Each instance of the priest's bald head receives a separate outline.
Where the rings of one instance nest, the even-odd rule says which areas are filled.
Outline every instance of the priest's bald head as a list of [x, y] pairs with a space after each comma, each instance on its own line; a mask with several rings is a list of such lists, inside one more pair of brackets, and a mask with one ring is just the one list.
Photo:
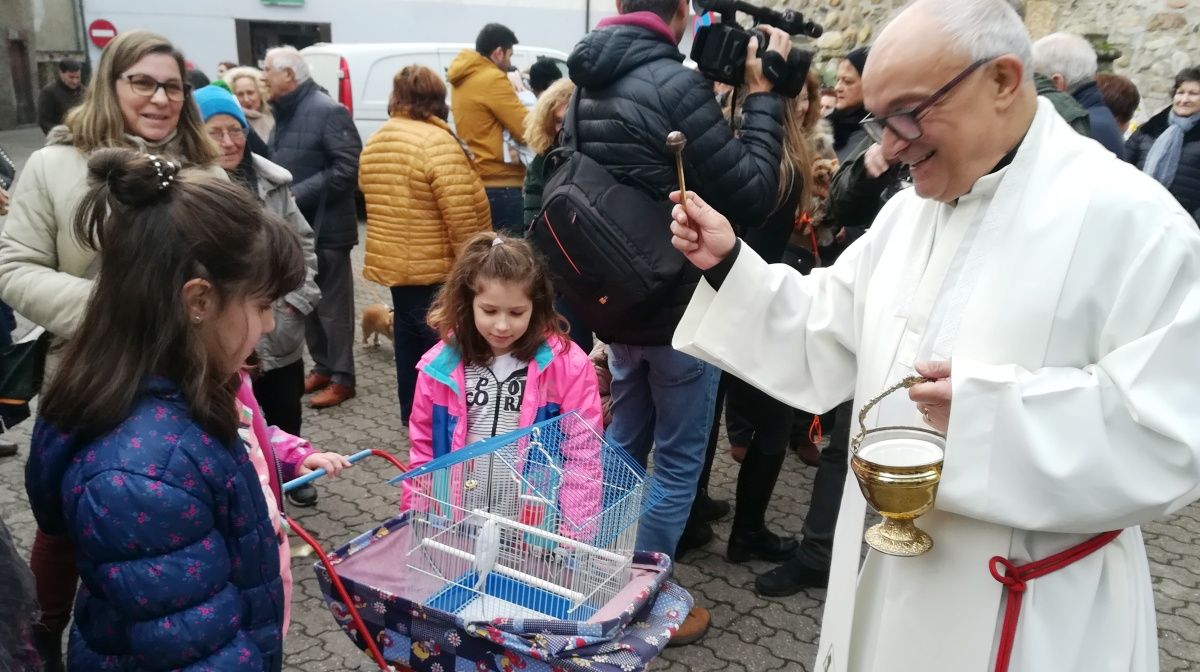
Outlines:
[[968, 192], [979, 178], [990, 172], [1021, 140], [1030, 127], [1038, 105], [1030, 67], [1031, 45], [1027, 29], [1006, 0], [915, 0], [889, 23], [875, 42], [863, 76], [864, 104], [875, 120], [865, 123], [888, 159], [910, 165], [916, 192], [923, 197], [949, 203]]

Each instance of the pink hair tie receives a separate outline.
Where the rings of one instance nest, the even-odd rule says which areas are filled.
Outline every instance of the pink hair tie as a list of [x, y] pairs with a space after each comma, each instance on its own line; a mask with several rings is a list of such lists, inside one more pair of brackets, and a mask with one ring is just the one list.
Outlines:
[[497, 237], [493, 239], [492, 247], [495, 247], [500, 245], [503, 244], [503, 240], [498, 235]]

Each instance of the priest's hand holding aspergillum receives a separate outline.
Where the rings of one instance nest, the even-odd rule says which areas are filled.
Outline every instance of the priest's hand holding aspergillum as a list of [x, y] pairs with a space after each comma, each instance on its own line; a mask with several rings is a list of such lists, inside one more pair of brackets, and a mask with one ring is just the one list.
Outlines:
[[673, 209], [671, 226], [673, 246], [684, 254], [690, 262], [703, 271], [707, 270], [721, 261], [733, 250], [737, 240], [729, 220], [711, 207], [693, 192], [689, 191], [686, 210], [680, 204], [680, 191], [671, 192], [670, 199], [676, 204]]
[[926, 423], [934, 429], [944, 434], [948, 429], [951, 406], [952, 389], [951, 378], [951, 361], [935, 361], [933, 362], [917, 362], [915, 366], [916, 372], [932, 381], [915, 385], [909, 389], [909, 397], [916, 405]]

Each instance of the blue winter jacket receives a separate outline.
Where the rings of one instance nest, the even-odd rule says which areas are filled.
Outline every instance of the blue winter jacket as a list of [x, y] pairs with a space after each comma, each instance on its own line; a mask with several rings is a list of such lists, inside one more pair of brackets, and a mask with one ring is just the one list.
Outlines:
[[1091, 131], [1091, 136], [1120, 159], [1125, 159], [1125, 141], [1113, 114], [1105, 102], [1097, 84], [1093, 82], [1088, 82], [1073, 92], [1074, 99], [1088, 111]]
[[142, 671], [172, 670], [237, 672], [281, 670], [283, 597], [277, 542], [260, 482], [243, 444], [226, 445], [201, 429], [189, 416], [187, 404], [174, 384], [158, 378], [144, 383], [129, 417], [113, 430], [93, 440], [84, 440], [37, 421], [25, 483], [39, 528], [50, 534], [68, 534], [76, 544], [76, 560], [82, 582], [76, 602], [68, 656], [68, 669], [91, 672], [103, 670]]

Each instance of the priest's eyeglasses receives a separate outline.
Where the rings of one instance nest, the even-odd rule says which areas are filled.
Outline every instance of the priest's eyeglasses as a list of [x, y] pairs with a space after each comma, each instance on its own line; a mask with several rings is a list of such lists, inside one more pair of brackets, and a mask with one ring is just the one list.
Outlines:
[[994, 59], [987, 58], [975, 61], [956, 76], [913, 108], [880, 117], [869, 116], [861, 121], [860, 125], [874, 142], [881, 143], [885, 129], [891, 130], [897, 137], [906, 142], [915, 141], [924, 135], [919, 120], [923, 114], [943, 99], [957, 86], [979, 68]]

